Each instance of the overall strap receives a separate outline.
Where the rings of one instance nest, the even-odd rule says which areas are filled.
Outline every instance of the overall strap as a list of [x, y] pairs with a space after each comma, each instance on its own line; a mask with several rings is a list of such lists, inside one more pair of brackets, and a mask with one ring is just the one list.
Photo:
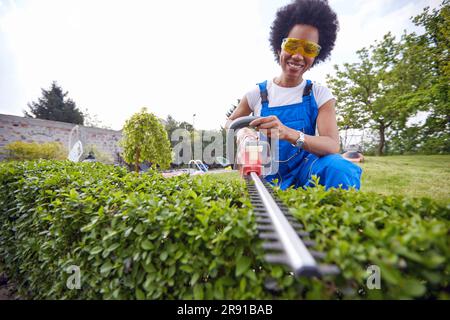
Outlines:
[[269, 102], [268, 97], [267, 84], [267, 80], [263, 82], [256, 84], [259, 86], [261, 101], [262, 110], [268, 108]]
[[313, 84], [311, 80], [307, 80], [307, 82], [303, 93], [303, 97], [309, 96], [311, 94], [312, 90], [312, 88]]
[[311, 113], [315, 108], [316, 110], [315, 105], [316, 105], [312, 89], [313, 85], [312, 81], [310, 80], [306, 80], [306, 84], [303, 92], [303, 96], [302, 100], [305, 105], [309, 109], [309, 113], [311, 116]]
[[313, 88], [313, 83], [311, 80], [307, 80], [303, 95], [303, 103], [305, 103], [305, 108], [307, 105], [307, 111], [308, 117], [311, 121], [310, 125], [311, 129], [312, 130], [310, 134], [315, 134], [316, 132], [316, 122], [318, 114], [318, 108], [316, 100], [315, 100], [312, 88]]

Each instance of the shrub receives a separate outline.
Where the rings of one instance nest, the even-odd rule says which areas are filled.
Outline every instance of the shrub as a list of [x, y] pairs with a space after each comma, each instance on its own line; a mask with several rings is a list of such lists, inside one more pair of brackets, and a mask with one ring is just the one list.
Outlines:
[[145, 161], [149, 162], [153, 165], [165, 169], [169, 168], [171, 160], [171, 146], [165, 128], [159, 119], [153, 113], [148, 113], [146, 108], [142, 108], [140, 112], [135, 114], [127, 120], [123, 129], [124, 136], [120, 143], [123, 148], [123, 157], [126, 162], [135, 166], [135, 171], [139, 172], [139, 164]]
[[44, 143], [15, 141], [5, 146], [6, 154], [7, 159], [14, 160], [24, 160], [45, 159], [49, 160], [52, 159], [57, 160], [61, 160], [66, 159], [68, 154], [66, 149], [61, 143], [57, 142], [50, 142]]
[[[286, 192], [276, 191], [278, 195], [290, 209], [291, 213], [304, 225], [317, 244], [316, 250], [327, 253], [325, 261], [339, 266], [341, 273], [333, 279], [331, 286], [339, 296], [350, 298], [363, 297], [379, 299], [438, 298], [449, 299], [448, 293], [450, 276], [450, 206], [444, 207], [427, 198], [417, 199], [400, 196], [382, 196], [375, 193], [367, 193], [337, 189], [325, 191], [323, 186], [318, 186], [307, 191], [290, 189]], [[381, 290], [367, 290], [366, 279], [368, 275], [367, 268], [372, 265], [379, 266], [381, 273]], [[330, 287], [320, 284], [310, 291], [308, 297], [315, 298], [326, 296]]]
[[[242, 181], [220, 179], [212, 176], [190, 177], [186, 175], [165, 179], [153, 170], [143, 174], [129, 173], [123, 168], [94, 163], [36, 161], [0, 164], [0, 252], [0, 262], [15, 281], [23, 297], [61, 299], [180, 299], [353, 298], [448, 298], [449, 262], [449, 208], [440, 206], [430, 200], [380, 196], [353, 191], [332, 190], [326, 191], [319, 187], [307, 190], [276, 191], [312, 235], [319, 249], [326, 252], [326, 262], [336, 263], [342, 271], [339, 276], [326, 276], [322, 279], [294, 279], [285, 268], [265, 264], [257, 233], [253, 212]], [[365, 290], [366, 264], [378, 264], [381, 268], [382, 290]], [[79, 266], [81, 273], [81, 290], [69, 290], [66, 285], [69, 275], [67, 268], [73, 265]], [[281, 290], [276, 293], [265, 289], [264, 281], [274, 278]]]
[[83, 154], [80, 159], [80, 161], [81, 161], [86, 158], [89, 154], [91, 152], [94, 154], [96, 161], [100, 162], [104, 164], [112, 164], [114, 163], [114, 159], [112, 155], [103, 151], [96, 146], [97, 145], [90, 144], [83, 148], [84, 149]]
[[[118, 298], [122, 299], [143, 298], [237, 298], [270, 297], [263, 290], [263, 282], [268, 271], [252, 271], [250, 267], [263, 265], [262, 255], [255, 239], [256, 231], [248, 200], [242, 197], [243, 186], [237, 182], [215, 183], [183, 176], [167, 180], [153, 171], [140, 175], [97, 163], [54, 163], [42, 161], [37, 162], [1, 165], [0, 179], [4, 187], [0, 192], [0, 239], [1, 243], [0, 256], [12, 277], [17, 280], [21, 293], [34, 298]], [[68, 275], [65, 271], [70, 264], [80, 266], [82, 274], [82, 290], [68, 290], [66, 284]]]

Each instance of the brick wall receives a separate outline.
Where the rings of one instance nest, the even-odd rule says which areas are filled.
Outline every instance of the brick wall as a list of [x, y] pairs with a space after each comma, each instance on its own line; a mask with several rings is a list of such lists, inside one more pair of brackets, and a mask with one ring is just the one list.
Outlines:
[[[76, 126], [73, 124], [55, 121], [28, 118], [10, 115], [0, 114], [0, 149], [9, 143], [14, 141], [35, 142], [60, 142], [68, 149], [70, 131]], [[122, 132], [118, 131], [91, 127], [79, 126], [80, 138], [83, 146], [94, 145], [100, 150], [111, 155], [116, 162], [117, 160], [116, 153], [122, 151], [117, 142], [122, 138]], [[0, 160], [2, 156], [0, 153]]]

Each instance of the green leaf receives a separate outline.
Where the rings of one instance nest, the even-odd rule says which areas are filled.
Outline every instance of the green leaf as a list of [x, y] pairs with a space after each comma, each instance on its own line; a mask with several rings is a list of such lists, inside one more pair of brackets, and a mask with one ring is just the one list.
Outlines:
[[167, 275], [167, 276], [171, 278], [175, 275], [176, 271], [176, 269], [175, 265], [171, 265], [169, 268]]
[[247, 271], [250, 266], [251, 262], [250, 258], [246, 257], [247, 256], [243, 256], [239, 258], [236, 265], [236, 270], [235, 274], [236, 276], [240, 276]]
[[120, 243], [115, 243], [111, 245], [107, 248], [108, 249], [106, 250], [111, 252], [117, 249], [120, 245]]
[[168, 256], [168, 252], [167, 251], [163, 251], [160, 255], [160, 257], [161, 261], [165, 261], [166, 260]]
[[138, 288], [136, 290], [136, 298], [139, 300], [145, 300], [146, 298], [146, 297], [143, 291]]
[[103, 249], [103, 248], [99, 246], [97, 246], [93, 248], [90, 252], [91, 255], [96, 255], [104, 250]]
[[412, 279], [411, 280], [407, 280], [403, 287], [403, 291], [407, 294], [413, 297], [420, 297], [424, 295], [426, 291], [426, 288], [420, 281]]
[[198, 273], [194, 273], [190, 281], [190, 285], [192, 286], [198, 282], [196, 281], [200, 278], [200, 274]]
[[201, 284], [196, 284], [194, 287], [194, 299], [199, 300], [203, 300], [204, 296], [204, 292], [203, 287]]
[[154, 246], [152, 242], [146, 239], [141, 243], [141, 248], [145, 250], [151, 250], [155, 247]]
[[288, 276], [284, 277], [283, 282], [283, 286], [288, 287], [292, 285], [294, 281], [294, 277], [289, 275], [286, 275]]
[[147, 276], [145, 281], [143, 285], [144, 290], [149, 293], [151, 293], [153, 292], [155, 288], [155, 284], [152, 277], [148, 276]]
[[224, 292], [223, 285], [221, 279], [220, 279], [216, 281], [214, 285], [214, 298], [217, 299], [224, 299]]
[[197, 197], [197, 193], [196, 195], [195, 191], [191, 190], [188, 191], [189, 196], [193, 198], [194, 199], [198, 198]]
[[257, 277], [255, 272], [252, 270], [248, 270], [245, 274], [248, 278], [254, 281], [257, 281]]
[[128, 228], [126, 231], [125, 229], [124, 237], [126, 238], [132, 233], [130, 232], [134, 229], [132, 227]]
[[90, 223], [80, 229], [81, 232], [88, 232], [95, 228], [96, 225], [99, 219], [99, 217], [96, 217], [92, 219]]
[[152, 273], [156, 272], [156, 270], [155, 266], [151, 263], [142, 262], [144, 269], [147, 273]]
[[194, 268], [193, 270], [192, 266], [188, 265], [182, 265], [180, 268], [180, 270], [184, 271], [188, 273], [189, 273], [193, 272]]
[[102, 265], [100, 271], [101, 274], [103, 275], [107, 275], [113, 268], [113, 266], [110, 261], [108, 261]]
[[247, 281], [245, 277], [242, 277], [240, 281], [240, 283], [239, 287], [241, 292], [245, 292], [246, 291], [245, 288], [246, 290]]
[[72, 188], [69, 193], [69, 196], [71, 200], [75, 200], [77, 199], [79, 195], [76, 189]]
[[142, 235], [144, 231], [144, 227], [141, 223], [137, 225], [134, 230], [136, 234], [141, 235]]
[[281, 278], [283, 276], [284, 272], [283, 268], [280, 266], [275, 265], [277, 266], [273, 266], [271, 272], [272, 277], [277, 278]]

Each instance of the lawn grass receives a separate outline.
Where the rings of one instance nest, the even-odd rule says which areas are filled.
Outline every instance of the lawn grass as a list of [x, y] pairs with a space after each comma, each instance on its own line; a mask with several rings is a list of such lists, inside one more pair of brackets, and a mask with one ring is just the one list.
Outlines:
[[[442, 204], [450, 204], [450, 155], [410, 155], [407, 156], [366, 157], [366, 161], [360, 165], [363, 169], [361, 185], [361, 191], [366, 192], [374, 192], [385, 195], [400, 194], [415, 197], [428, 197], [437, 201]], [[211, 175], [219, 179], [224, 179], [228, 180], [239, 179], [239, 174], [235, 171], [228, 173], [223, 173]]]
[[421, 155], [411, 155], [409, 156], [366, 157], [366, 161], [360, 165], [363, 169], [361, 187], [361, 191], [371, 191], [386, 195], [397, 194], [401, 194], [416, 197], [429, 197], [443, 204], [450, 204], [450, 155], [433, 155], [429, 156]]

